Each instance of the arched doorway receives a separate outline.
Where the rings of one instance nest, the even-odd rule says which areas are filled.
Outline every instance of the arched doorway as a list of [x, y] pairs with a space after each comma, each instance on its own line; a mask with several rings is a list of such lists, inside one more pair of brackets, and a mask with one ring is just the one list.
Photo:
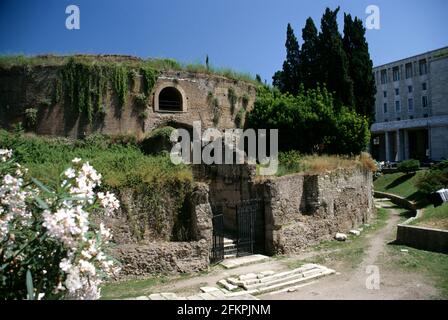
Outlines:
[[181, 93], [177, 88], [173, 87], [164, 87], [160, 92], [158, 98], [158, 110], [161, 111], [172, 111], [179, 112], [183, 111], [183, 98]]

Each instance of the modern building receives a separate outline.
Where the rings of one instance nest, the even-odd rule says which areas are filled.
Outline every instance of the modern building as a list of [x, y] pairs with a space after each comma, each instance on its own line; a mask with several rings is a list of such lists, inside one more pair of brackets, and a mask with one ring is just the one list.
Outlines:
[[422, 161], [436, 161], [448, 159], [448, 47], [440, 49], [379, 66], [374, 68], [374, 74], [377, 88], [375, 108], [375, 121], [371, 128], [372, 135], [371, 150], [373, 157], [380, 161], [400, 161], [408, 159], [418, 159]]

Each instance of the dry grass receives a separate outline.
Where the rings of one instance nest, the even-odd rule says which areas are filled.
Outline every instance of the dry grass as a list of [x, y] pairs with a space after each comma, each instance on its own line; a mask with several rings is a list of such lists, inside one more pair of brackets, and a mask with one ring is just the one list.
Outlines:
[[362, 168], [371, 171], [376, 171], [376, 165], [374, 161], [368, 153], [363, 153], [355, 157], [336, 155], [300, 155], [294, 152], [290, 152], [285, 155], [280, 155], [279, 159], [280, 161], [279, 169], [277, 173], [278, 176], [282, 176], [288, 174], [300, 172], [307, 173], [320, 173], [332, 171], [340, 169], [345, 169]]

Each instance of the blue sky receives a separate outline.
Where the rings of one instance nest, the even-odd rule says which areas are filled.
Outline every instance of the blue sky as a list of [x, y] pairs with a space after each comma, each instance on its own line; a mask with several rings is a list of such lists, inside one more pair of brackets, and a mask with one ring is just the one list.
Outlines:
[[[284, 43], [287, 23], [291, 23], [299, 38], [307, 16], [311, 16], [319, 27], [323, 11], [328, 5], [331, 9], [341, 5], [341, 11], [350, 13], [365, 20], [367, 6], [373, 4], [381, 9], [381, 30], [367, 30], [367, 37], [373, 62], [377, 65], [448, 45], [448, 0], [314, 0], [310, 1], [290, 0], [165, 0], [161, 1], [143, 0], [33, 0], [0, 0], [0, 54], [85, 53], [105, 53], [128, 54], [143, 57], [169, 57], [185, 62], [203, 62], [208, 53], [212, 66], [227, 67], [254, 75], [258, 73], [270, 82], [274, 72], [280, 68], [285, 57]], [[69, 31], [65, 27], [65, 7], [71, 4], [79, 5], [81, 13], [81, 29]], [[343, 14], [339, 15], [341, 32]]]

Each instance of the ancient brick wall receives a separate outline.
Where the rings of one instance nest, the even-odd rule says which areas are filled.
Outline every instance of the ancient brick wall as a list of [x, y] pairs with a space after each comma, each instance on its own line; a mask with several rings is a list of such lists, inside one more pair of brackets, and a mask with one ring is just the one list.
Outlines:
[[[130, 81], [127, 96], [127, 102], [122, 109], [119, 105], [118, 100], [109, 82], [106, 96], [104, 98], [106, 113], [103, 119], [94, 119], [90, 124], [82, 115], [80, 116], [66, 103], [53, 101], [54, 88], [60, 67], [48, 65], [47, 66], [0, 68], [0, 127], [11, 128], [13, 124], [25, 121], [25, 109], [34, 108], [38, 110], [37, 123], [35, 130], [38, 134], [45, 135], [81, 137], [92, 133], [115, 134], [133, 134], [141, 136], [155, 128], [168, 124], [181, 127], [191, 127], [194, 121], [201, 121], [203, 128], [215, 127], [223, 129], [235, 127], [235, 117], [241, 108], [251, 109], [253, 105], [256, 93], [255, 86], [247, 82], [232, 80], [218, 75], [195, 73], [183, 71], [167, 71], [161, 72], [146, 105], [139, 106], [135, 97], [142, 92], [143, 79], [140, 75], [136, 76], [136, 82]], [[181, 92], [185, 103], [182, 111], [163, 112], [158, 110], [158, 93], [166, 86], [177, 88]], [[233, 90], [236, 101], [233, 106], [229, 97], [229, 90]], [[218, 102], [216, 108], [211, 104], [214, 100]], [[219, 112], [219, 116], [215, 117], [215, 112]], [[146, 119], [141, 116], [146, 112]]]

